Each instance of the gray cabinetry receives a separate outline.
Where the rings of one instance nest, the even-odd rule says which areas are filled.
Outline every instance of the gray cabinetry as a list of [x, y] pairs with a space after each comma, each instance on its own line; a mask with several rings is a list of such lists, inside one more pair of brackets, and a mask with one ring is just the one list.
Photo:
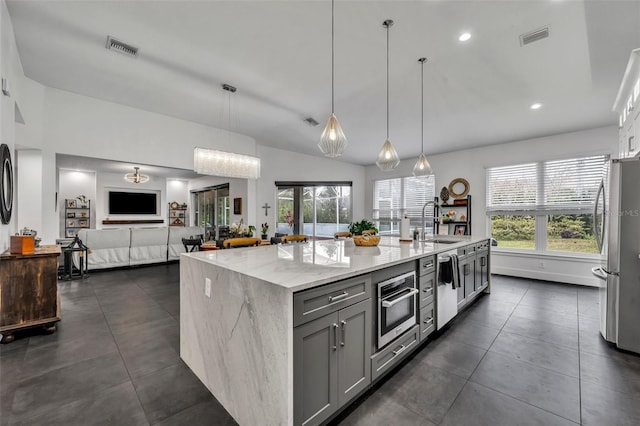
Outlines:
[[436, 277], [435, 256], [428, 256], [418, 260], [418, 270], [420, 275], [418, 280], [420, 293], [419, 294], [419, 322], [420, 328], [419, 337], [419, 341], [426, 339], [436, 328], [435, 320], [434, 305], [436, 286]]
[[[294, 328], [293, 338], [294, 354], [294, 424], [314, 425], [322, 423], [343, 405], [367, 388], [371, 382], [371, 340], [373, 319], [371, 302], [368, 298], [339, 309], [337, 306], [343, 306], [342, 301], [330, 302], [328, 298], [348, 294], [341, 299], [349, 299], [349, 295], [359, 294], [358, 286], [364, 282], [368, 282], [366, 294], [370, 293], [370, 276], [367, 275], [294, 295], [294, 319], [300, 319], [303, 312], [308, 312], [303, 301], [314, 304], [316, 310], [322, 311], [325, 315], [306, 322]], [[327, 303], [317, 304], [322, 292]], [[362, 299], [361, 294], [350, 299]]]
[[489, 265], [490, 257], [489, 253], [490, 247], [488, 240], [481, 243], [477, 244], [476, 249], [476, 271], [475, 286], [477, 292], [481, 291], [488, 287], [489, 283], [489, 272], [490, 270]]
[[458, 263], [459, 277], [458, 298], [458, 311], [475, 295], [476, 254], [476, 245], [470, 245], [458, 249]]
[[307, 422], [310, 424], [318, 424], [329, 417], [338, 407], [338, 394], [337, 390], [338, 370], [337, 344], [338, 336], [338, 313], [334, 313], [295, 328], [294, 336], [294, 421], [297, 426]]
[[403, 358], [411, 352], [417, 347], [419, 340], [419, 326], [416, 325], [401, 337], [395, 340], [385, 348], [377, 353], [372, 358], [372, 379], [374, 381], [380, 377], [386, 372], [396, 365], [399, 360]]

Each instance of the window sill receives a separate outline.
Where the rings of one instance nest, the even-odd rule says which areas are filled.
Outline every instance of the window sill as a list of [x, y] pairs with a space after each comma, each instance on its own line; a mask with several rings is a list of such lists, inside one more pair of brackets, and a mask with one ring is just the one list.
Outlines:
[[587, 263], [591, 263], [603, 261], [607, 258], [603, 255], [595, 254], [567, 253], [559, 252], [545, 252], [530, 250], [504, 249], [506, 248], [491, 247], [491, 252], [494, 254], [503, 256], [524, 257], [545, 259], [566, 260]]

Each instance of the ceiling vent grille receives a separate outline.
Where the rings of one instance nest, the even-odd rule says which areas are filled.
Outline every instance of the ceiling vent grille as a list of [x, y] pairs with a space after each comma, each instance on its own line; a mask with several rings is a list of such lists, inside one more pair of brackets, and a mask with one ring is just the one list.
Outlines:
[[111, 36], [108, 36], [106, 46], [107, 49], [117, 51], [131, 57], [136, 57], [138, 52], [138, 48], [123, 42], [116, 39]]
[[311, 117], [308, 117], [303, 119], [303, 121], [307, 124], [312, 127], [318, 126], [320, 124], [315, 119]]
[[521, 47], [535, 42], [549, 37], [549, 28], [545, 27], [525, 34], [520, 35], [520, 41]]

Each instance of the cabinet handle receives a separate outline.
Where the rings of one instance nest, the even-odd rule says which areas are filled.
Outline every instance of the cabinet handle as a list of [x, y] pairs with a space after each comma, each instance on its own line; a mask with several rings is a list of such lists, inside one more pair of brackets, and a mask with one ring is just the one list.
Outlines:
[[633, 146], [633, 144], [634, 136], [630, 136], [628, 139], [628, 147], [630, 152], [631, 152], [635, 151], [635, 146]]
[[431, 261], [422, 265], [423, 269], [429, 268], [433, 267], [434, 264], [433, 261]]
[[481, 257], [480, 260], [481, 266], [486, 266], [486, 259], [485, 257]]
[[347, 296], [348, 298], [349, 293], [345, 291], [343, 291], [343, 293], [339, 295], [335, 296], [329, 296], [329, 303], [331, 303], [345, 299]]
[[341, 346], [345, 346], [346, 336], [345, 329], [346, 331], [346, 324], [347, 324], [345, 320], [342, 320], [341, 323], [341, 335], [342, 333], [341, 340]]
[[425, 325], [426, 324], [429, 325], [433, 323], [433, 318], [429, 318], [428, 320], [423, 321]]
[[405, 345], [401, 345], [399, 349], [392, 351], [393, 355], [396, 356], [400, 354], [406, 350], [406, 346]]
[[429, 288], [425, 288], [424, 287], [423, 292], [428, 293], [428, 294], [433, 292], [433, 288], [431, 287], [427, 287]]
[[334, 323], [333, 325], [334, 331], [334, 341], [333, 350], [336, 351], [337, 349], [337, 339], [338, 341], [337, 333], [338, 325]]

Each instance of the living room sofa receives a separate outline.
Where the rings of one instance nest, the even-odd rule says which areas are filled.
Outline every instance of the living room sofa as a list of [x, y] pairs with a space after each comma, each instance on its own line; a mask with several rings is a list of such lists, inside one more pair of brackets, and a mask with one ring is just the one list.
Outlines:
[[204, 227], [157, 227], [155, 228], [142, 228], [96, 229], [83, 229], [79, 231], [78, 236], [89, 249], [88, 262], [88, 270], [94, 270], [165, 262], [179, 259], [180, 253], [184, 253], [185, 249], [182, 243], [182, 238], [204, 235]]

